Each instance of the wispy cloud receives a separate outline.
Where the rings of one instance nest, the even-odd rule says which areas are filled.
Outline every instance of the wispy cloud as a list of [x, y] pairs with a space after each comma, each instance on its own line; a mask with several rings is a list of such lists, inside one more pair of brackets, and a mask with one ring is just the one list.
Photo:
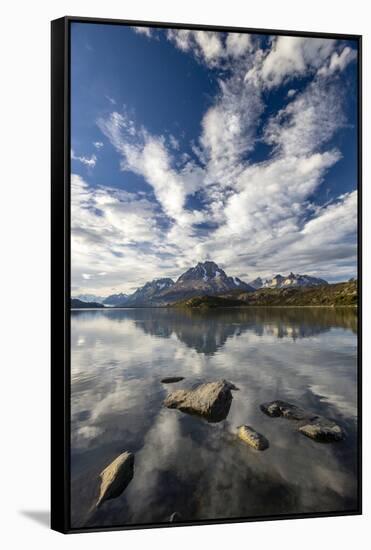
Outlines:
[[93, 168], [95, 167], [97, 160], [97, 158], [95, 154], [94, 154], [89, 158], [90, 157], [76, 155], [74, 151], [72, 149], [71, 151], [71, 159], [74, 160], [78, 161], [84, 165]]

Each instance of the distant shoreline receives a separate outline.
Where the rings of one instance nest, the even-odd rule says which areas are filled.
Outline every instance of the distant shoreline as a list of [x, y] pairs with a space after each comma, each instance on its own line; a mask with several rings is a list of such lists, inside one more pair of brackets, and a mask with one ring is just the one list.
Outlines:
[[349, 305], [302, 305], [304, 306], [296, 305], [253, 305], [231, 306], [205, 307], [185, 307], [180, 306], [176, 307], [172, 306], [137, 306], [115, 307], [109, 307], [89, 308], [85, 307], [81, 308], [69, 308], [73, 311], [106, 311], [129, 310], [146, 309], [161, 310], [165, 309], [178, 310], [201, 310], [205, 311], [216, 310], [242, 310], [259, 308], [260, 309], [264, 308], [275, 309], [305, 309], [303, 308], [339, 309], [358, 308], [358, 304], [353, 304]]

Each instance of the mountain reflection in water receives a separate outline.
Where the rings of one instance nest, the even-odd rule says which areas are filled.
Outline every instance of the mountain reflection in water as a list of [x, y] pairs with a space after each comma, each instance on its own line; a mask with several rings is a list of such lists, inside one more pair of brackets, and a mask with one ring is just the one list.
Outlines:
[[[166, 522], [174, 511], [178, 512], [184, 521], [255, 516], [290, 513], [351, 510], [357, 506], [356, 458], [357, 314], [352, 308], [253, 308], [199, 311], [170, 309], [145, 309], [72, 311], [71, 465], [72, 473], [72, 523], [74, 527]], [[226, 420], [214, 425], [174, 410], [162, 408], [167, 391], [225, 377], [239, 387]], [[322, 446], [297, 433], [293, 424], [281, 419], [271, 419], [261, 413], [259, 406], [262, 402], [279, 398], [292, 402], [336, 420], [347, 431], [346, 441]], [[135, 472], [133, 480], [121, 496], [106, 503], [98, 510], [93, 509], [99, 489], [99, 472], [125, 449], [135, 453]], [[236, 427], [241, 424], [249, 424], [269, 438], [270, 448], [262, 453], [253, 451], [235, 438]], [[185, 376], [185, 381], [164, 386], [160, 382], [165, 376]]]

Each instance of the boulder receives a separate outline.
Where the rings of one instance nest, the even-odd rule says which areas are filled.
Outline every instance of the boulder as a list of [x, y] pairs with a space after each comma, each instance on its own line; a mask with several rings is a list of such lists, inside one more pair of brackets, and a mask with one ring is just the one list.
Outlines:
[[166, 377], [161, 380], [161, 383], [165, 384], [170, 383], [175, 383], [184, 380], [184, 377], [178, 376], [180, 377], [173, 376], [175, 377]]
[[201, 384], [190, 390], [178, 390], [170, 393], [164, 401], [164, 405], [169, 408], [174, 408], [190, 414], [200, 415], [205, 418], [210, 422], [219, 422], [227, 417], [233, 397], [231, 391], [237, 389], [233, 384], [225, 380], [215, 381]]
[[96, 506], [99, 507], [107, 500], [115, 498], [121, 495], [128, 485], [133, 477], [134, 473], [134, 454], [126, 451], [121, 454], [100, 473], [101, 482], [100, 493]]
[[271, 417], [282, 417], [291, 420], [310, 420], [317, 417], [313, 415], [295, 405], [279, 400], [274, 401], [260, 405], [260, 409], [266, 414]]
[[336, 441], [341, 441], [344, 437], [344, 433], [341, 427], [334, 422], [325, 418], [321, 417], [317, 417], [316, 419], [308, 423], [302, 424], [299, 428], [299, 432], [308, 437], [318, 442], [324, 442], [324, 443]]
[[243, 425], [238, 427], [238, 437], [250, 446], [255, 449], [261, 451], [265, 450], [269, 447], [269, 443], [265, 436], [256, 431], [250, 426]]

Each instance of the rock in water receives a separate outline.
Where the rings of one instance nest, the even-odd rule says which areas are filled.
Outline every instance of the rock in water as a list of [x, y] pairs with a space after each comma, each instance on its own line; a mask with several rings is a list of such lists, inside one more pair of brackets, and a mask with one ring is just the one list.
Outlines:
[[134, 454], [126, 451], [121, 454], [100, 473], [101, 480], [100, 493], [97, 503], [97, 507], [101, 506], [104, 501], [115, 498], [121, 495], [128, 485], [133, 477], [134, 473]]
[[322, 442], [326, 443], [328, 442], [339, 441], [344, 439], [344, 433], [340, 426], [334, 422], [322, 417], [318, 417], [311, 422], [303, 424], [299, 428], [299, 432], [312, 439], [318, 442]]
[[167, 377], [162, 379], [161, 382], [162, 383], [166, 384], [169, 383], [175, 383], [184, 380], [184, 377], [178, 376], [180, 377], [173, 376], [175, 377]]
[[232, 384], [225, 380], [221, 380], [213, 382], [204, 383], [190, 390], [178, 390], [170, 393], [164, 401], [164, 405], [169, 408], [175, 408], [187, 413], [199, 415], [206, 418], [210, 422], [219, 422], [227, 417], [233, 397], [231, 391], [238, 389]]
[[269, 443], [265, 436], [256, 431], [251, 427], [246, 425], [238, 426], [238, 437], [245, 442], [250, 446], [257, 450], [262, 451], [269, 447]]
[[270, 402], [260, 405], [260, 409], [269, 416], [274, 417], [281, 417], [292, 420], [311, 420], [311, 418], [316, 418], [316, 415], [312, 415], [300, 408], [295, 405], [279, 400], [274, 401]]
[[319, 442], [326, 442], [339, 441], [344, 439], [345, 435], [342, 429], [334, 422], [318, 415], [304, 410], [295, 405], [279, 400], [270, 402], [260, 405], [262, 411], [269, 416], [274, 417], [281, 417], [293, 420], [299, 421], [298, 431], [303, 434], [312, 439]]

